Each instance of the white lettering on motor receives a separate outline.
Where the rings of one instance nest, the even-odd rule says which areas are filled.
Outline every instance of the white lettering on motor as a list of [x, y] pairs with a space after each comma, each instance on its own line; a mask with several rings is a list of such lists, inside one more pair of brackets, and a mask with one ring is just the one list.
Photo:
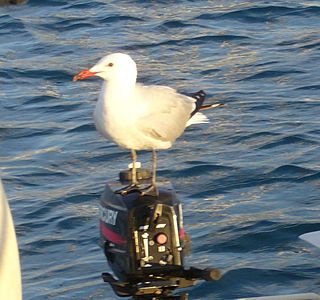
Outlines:
[[100, 206], [100, 219], [104, 222], [111, 225], [115, 225], [116, 223], [118, 212], [119, 211], [116, 211]]

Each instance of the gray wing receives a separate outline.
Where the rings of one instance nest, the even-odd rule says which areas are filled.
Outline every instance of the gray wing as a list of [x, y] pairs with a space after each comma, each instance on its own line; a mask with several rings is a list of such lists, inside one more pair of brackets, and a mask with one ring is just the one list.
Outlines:
[[195, 108], [195, 99], [178, 93], [173, 89], [163, 86], [145, 86], [137, 85], [137, 91], [141, 99], [143, 99], [141, 104], [144, 108], [139, 124], [139, 127], [148, 134], [155, 138], [160, 140], [173, 142], [182, 134], [190, 117], [192, 112]]

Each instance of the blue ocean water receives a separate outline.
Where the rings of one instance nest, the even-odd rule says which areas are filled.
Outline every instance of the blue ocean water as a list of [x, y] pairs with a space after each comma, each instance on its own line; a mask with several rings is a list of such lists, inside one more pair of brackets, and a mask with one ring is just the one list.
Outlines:
[[[219, 267], [225, 275], [219, 282], [203, 282], [188, 289], [191, 299], [231, 299], [240, 297], [320, 291], [320, 251], [298, 239], [299, 234], [320, 229], [319, 211], [320, 179], [319, 147], [320, 83], [320, 5], [319, 1], [240, 1], [236, 0], [214, 1], [180, 1], [29, 0], [25, 5], [0, 7], [0, 171], [14, 216], [22, 261], [24, 300], [61, 299], [118, 299], [100, 277], [101, 272], [109, 270], [98, 242], [98, 201], [106, 181], [113, 180], [129, 161], [129, 152], [100, 137], [93, 126], [92, 112], [101, 82], [95, 79], [76, 83], [71, 81], [74, 74], [93, 65], [101, 56], [117, 51], [129, 53], [138, 63], [139, 81], [148, 84], [168, 85], [184, 92], [193, 92], [202, 89], [208, 93], [208, 102], [223, 102], [225, 107], [205, 112], [212, 124], [190, 127], [171, 149], [159, 153], [159, 175], [170, 179], [181, 197], [185, 212], [185, 225], [193, 240], [191, 255], [186, 263]], [[139, 158], [145, 165], [149, 165], [150, 153], [141, 151]]]

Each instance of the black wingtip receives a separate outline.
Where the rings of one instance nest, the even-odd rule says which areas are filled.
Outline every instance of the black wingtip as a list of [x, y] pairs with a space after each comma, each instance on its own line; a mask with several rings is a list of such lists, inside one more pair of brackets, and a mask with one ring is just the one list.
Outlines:
[[205, 97], [206, 95], [206, 93], [202, 90], [199, 91], [195, 94], [199, 94], [201, 97]]
[[194, 110], [191, 114], [191, 117], [199, 111], [205, 99], [206, 93], [202, 90], [199, 91], [191, 94], [190, 93], [190, 97], [194, 98], [195, 100], [196, 98], [196, 106]]

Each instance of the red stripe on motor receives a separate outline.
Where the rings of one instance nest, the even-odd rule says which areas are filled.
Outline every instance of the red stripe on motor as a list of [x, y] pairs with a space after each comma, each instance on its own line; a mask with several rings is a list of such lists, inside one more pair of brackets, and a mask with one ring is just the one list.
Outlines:
[[185, 237], [185, 232], [184, 228], [180, 228], [179, 232], [179, 236], [182, 241]]
[[114, 232], [107, 227], [104, 223], [105, 222], [100, 221], [100, 229], [103, 235], [110, 241], [116, 244], [124, 244], [128, 242], [120, 235]]

